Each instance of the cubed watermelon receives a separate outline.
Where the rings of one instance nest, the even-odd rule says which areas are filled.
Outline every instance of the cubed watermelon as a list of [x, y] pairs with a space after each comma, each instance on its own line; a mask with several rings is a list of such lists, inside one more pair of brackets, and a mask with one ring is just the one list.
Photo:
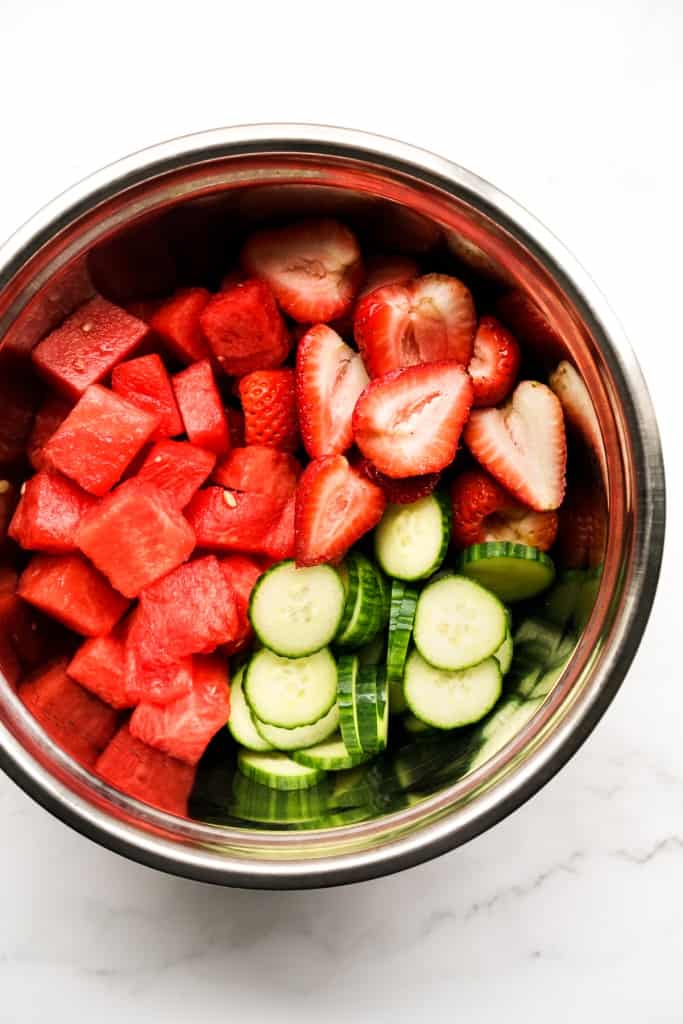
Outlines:
[[131, 621], [125, 644], [124, 686], [126, 699], [130, 705], [135, 705], [143, 701], [165, 704], [188, 692], [192, 682], [192, 665], [190, 657], [182, 658], [175, 662], [169, 661], [164, 651], [155, 649], [148, 634], [146, 618], [138, 607], [131, 617]]
[[253, 637], [253, 633], [248, 616], [248, 606], [251, 593], [256, 582], [263, 573], [264, 569], [253, 559], [241, 554], [232, 554], [219, 559], [221, 568], [232, 588], [235, 594], [240, 626], [238, 634], [231, 643], [222, 647], [223, 652], [228, 655], [232, 655], [244, 649]]
[[233, 449], [215, 468], [212, 475], [212, 480], [221, 486], [229, 489], [247, 493], [269, 494], [283, 507], [295, 491], [301, 468], [299, 462], [291, 455], [272, 448], [258, 445], [252, 445]]
[[188, 442], [162, 441], [152, 447], [136, 475], [136, 479], [152, 484], [164, 493], [176, 508], [182, 510], [209, 476], [214, 467], [216, 459], [216, 455]]
[[191, 765], [196, 765], [213, 737], [228, 721], [230, 708], [228, 664], [225, 658], [215, 655], [211, 657], [194, 656], [193, 661], [193, 683], [189, 693], [164, 707], [149, 703], [141, 703], [134, 711], [130, 721], [131, 734], [147, 744]]
[[158, 416], [140, 409], [99, 385], [92, 385], [86, 392], [43, 449], [45, 459], [48, 465], [74, 480], [87, 491], [98, 496], [104, 495], [120, 478], [125, 469], [154, 432], [158, 424]]
[[93, 766], [114, 735], [118, 726], [118, 716], [116, 711], [83, 688], [67, 675], [67, 659], [61, 659], [48, 666], [40, 669], [19, 687], [18, 695], [48, 735], [71, 756], [89, 767]]
[[279, 517], [263, 537], [261, 548], [261, 553], [277, 561], [295, 557], [295, 516], [296, 498], [294, 493], [288, 500]]
[[245, 446], [245, 418], [243, 412], [228, 405], [225, 409], [228, 425], [231, 447], [236, 448]]
[[77, 399], [92, 385], [99, 382], [110, 373], [116, 364], [133, 353], [148, 333], [148, 325], [100, 296], [96, 296], [78, 309], [36, 346], [32, 354], [33, 363], [54, 389], [67, 397]]
[[209, 487], [197, 492], [187, 507], [185, 514], [195, 533], [198, 547], [219, 551], [233, 551], [258, 554], [262, 552], [264, 538], [281, 513], [281, 506], [271, 495], [235, 492], [218, 487]]
[[32, 426], [36, 409], [37, 393], [34, 380], [26, 374], [9, 366], [0, 366], [0, 470], [8, 469], [14, 466], [23, 459], [27, 442]]
[[159, 416], [159, 424], [152, 436], [153, 441], [173, 437], [183, 433], [183, 425], [171, 383], [170, 377], [162, 360], [158, 354], [149, 354], [120, 364], [112, 371], [112, 390], [136, 406]]
[[9, 480], [0, 478], [0, 549], [2, 549], [8, 534], [9, 527], [15, 512], [19, 499], [19, 488]]
[[80, 634], [87, 636], [99, 636], [109, 633], [124, 613], [129, 603], [123, 596], [115, 591], [104, 577], [78, 553], [57, 555], [40, 554], [35, 556], [21, 575], [17, 593], [26, 601]]
[[190, 441], [219, 455], [227, 452], [230, 447], [228, 427], [222, 401], [215, 380], [209, 360], [201, 360], [173, 377], [173, 386], [185, 429]]
[[115, 735], [96, 763], [95, 770], [106, 782], [130, 796], [160, 809], [179, 816], [186, 816], [189, 797], [194, 784], [195, 772], [194, 768], [149, 746], [131, 735], [127, 723]]
[[273, 368], [281, 365], [288, 355], [290, 344], [286, 326], [271, 290], [264, 281], [252, 278], [234, 285], [212, 297], [200, 317], [201, 327], [217, 361], [226, 374], [238, 376], [257, 370]]
[[43, 449], [45, 445], [68, 415], [73, 405], [61, 396], [50, 396], [43, 403], [37, 411], [33, 426], [27, 445], [27, 452], [31, 463], [36, 472], [44, 468]]
[[76, 550], [76, 532], [84, 514], [96, 504], [97, 500], [71, 481], [57, 473], [41, 471], [27, 482], [9, 528], [9, 535], [25, 550], [44, 551], [50, 553], [62, 553]]
[[130, 621], [129, 618], [118, 624], [113, 632], [105, 636], [89, 638], [80, 646], [68, 666], [68, 674], [85, 688], [116, 709], [124, 709], [131, 706], [131, 702], [127, 696], [125, 686], [125, 640]]
[[206, 289], [199, 287], [180, 289], [170, 298], [160, 303], [150, 320], [150, 325], [155, 333], [161, 338], [171, 353], [184, 363], [189, 364], [210, 356], [210, 349], [200, 325], [200, 315], [209, 301], [210, 295]]
[[83, 517], [77, 532], [77, 545], [119, 592], [130, 598], [136, 597], [142, 589], [179, 566], [188, 558], [195, 546], [194, 532], [182, 515], [172, 504], [166, 495], [152, 484], [133, 478], [120, 485], [116, 490], [104, 498]]

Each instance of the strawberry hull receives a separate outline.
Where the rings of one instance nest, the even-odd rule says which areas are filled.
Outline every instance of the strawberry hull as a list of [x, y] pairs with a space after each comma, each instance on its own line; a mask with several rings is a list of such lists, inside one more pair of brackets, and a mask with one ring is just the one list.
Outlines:
[[191, 766], [166, 755], [131, 735], [129, 726], [125, 725], [115, 735], [95, 764], [95, 770], [106, 782], [130, 796], [178, 816], [186, 816], [189, 797], [194, 783], [195, 771]]

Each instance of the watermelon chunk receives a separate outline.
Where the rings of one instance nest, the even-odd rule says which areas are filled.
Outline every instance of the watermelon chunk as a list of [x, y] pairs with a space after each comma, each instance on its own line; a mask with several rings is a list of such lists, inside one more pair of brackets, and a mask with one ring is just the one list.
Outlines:
[[293, 493], [278, 518], [264, 535], [261, 546], [261, 553], [277, 561], [295, 557], [295, 513], [296, 499]]
[[209, 360], [201, 360], [173, 377], [173, 387], [187, 435], [192, 442], [219, 455], [227, 452], [231, 448], [227, 422], [222, 402]]
[[8, 531], [19, 500], [19, 490], [15, 484], [8, 480], [0, 478], [0, 549], [2, 548], [8, 535]]
[[153, 650], [146, 632], [145, 619], [138, 608], [133, 614], [125, 648], [124, 683], [125, 700], [132, 706], [144, 701], [165, 704], [189, 692], [192, 682], [192, 667], [191, 658], [182, 658], [176, 662], [168, 662], [163, 651]]
[[238, 376], [257, 370], [274, 368], [281, 365], [289, 354], [290, 342], [286, 326], [271, 290], [264, 281], [252, 278], [234, 285], [212, 297], [201, 314], [200, 321], [203, 332], [216, 359], [226, 374]]
[[253, 445], [234, 449], [216, 466], [212, 475], [212, 480], [223, 487], [247, 493], [270, 494], [282, 508], [296, 489], [297, 481], [302, 471], [299, 462], [291, 455], [272, 448], [258, 445]]
[[37, 671], [35, 675], [19, 687], [18, 694], [21, 700], [52, 739], [74, 758], [89, 767], [93, 766], [114, 735], [118, 725], [118, 716], [115, 710], [84, 689], [67, 675], [67, 659], [61, 659], [51, 665]]
[[195, 533], [198, 546], [217, 551], [233, 551], [249, 553], [262, 553], [263, 541], [269, 529], [280, 513], [281, 507], [272, 495], [235, 492], [218, 487], [210, 487], [197, 492], [187, 507], [185, 514]]
[[239, 618], [239, 632], [231, 643], [222, 647], [222, 651], [227, 655], [232, 655], [244, 649], [254, 636], [248, 616], [248, 609], [249, 601], [254, 585], [264, 571], [263, 567], [253, 559], [241, 554], [234, 554], [220, 558], [221, 569], [225, 575], [235, 594], [236, 602]]
[[101, 497], [118, 481], [126, 468], [157, 428], [158, 416], [140, 409], [99, 385], [93, 385], [86, 392], [43, 449], [44, 457], [48, 465], [74, 480], [85, 490]]
[[230, 709], [228, 665], [224, 658], [215, 655], [211, 657], [193, 657], [193, 683], [189, 693], [162, 707], [149, 703], [141, 703], [134, 711], [130, 721], [131, 734], [145, 743], [193, 766], [197, 764], [214, 735], [227, 723]]
[[33, 424], [36, 403], [35, 382], [24, 374], [3, 365], [0, 369], [0, 469], [11, 468], [23, 459], [27, 440]]
[[209, 476], [214, 467], [216, 460], [216, 455], [188, 442], [162, 441], [153, 446], [147, 455], [135, 478], [153, 485], [167, 496], [176, 509], [182, 510]]
[[153, 330], [163, 341], [171, 353], [177, 357], [181, 362], [189, 364], [210, 356], [210, 349], [200, 325], [200, 315], [208, 303], [210, 295], [206, 289], [199, 287], [180, 289], [170, 298], [160, 303], [150, 319], [150, 325]]
[[149, 354], [120, 364], [112, 371], [112, 390], [136, 406], [159, 416], [159, 424], [152, 436], [153, 440], [173, 437], [183, 433], [183, 425], [175, 398], [169, 375], [160, 356], [156, 354]]
[[92, 385], [99, 382], [110, 373], [116, 364], [133, 353], [148, 333], [149, 328], [145, 323], [97, 295], [78, 309], [36, 346], [32, 353], [33, 364], [54, 389], [69, 398], [77, 399]]
[[96, 499], [84, 491], [76, 484], [58, 474], [42, 471], [27, 482], [9, 528], [9, 534], [23, 549], [59, 553], [76, 550], [76, 532], [84, 514], [96, 504]]
[[21, 598], [75, 631], [86, 636], [97, 636], [109, 633], [128, 607], [128, 601], [113, 589], [105, 578], [78, 553], [57, 555], [41, 554], [34, 556], [20, 578], [17, 592]]
[[186, 816], [189, 797], [194, 783], [195, 771], [190, 765], [168, 756], [132, 736], [127, 723], [116, 734], [104, 751], [95, 765], [95, 770], [106, 782], [130, 796], [160, 809], [179, 816]]
[[68, 415], [73, 405], [60, 396], [49, 396], [37, 411], [33, 426], [27, 445], [27, 451], [31, 464], [37, 472], [45, 467], [42, 449]]
[[188, 558], [195, 546], [194, 532], [179, 511], [173, 507], [167, 496], [151, 484], [134, 478], [122, 484], [93, 508], [81, 521], [77, 534], [77, 545], [119, 592], [130, 598], [136, 597], [140, 591], [183, 563]]
[[67, 669], [69, 676], [109, 705], [117, 709], [124, 709], [130, 707], [131, 703], [127, 696], [125, 686], [125, 639], [130, 620], [126, 620], [118, 625], [113, 632], [104, 636], [89, 638], [81, 645], [69, 664]]

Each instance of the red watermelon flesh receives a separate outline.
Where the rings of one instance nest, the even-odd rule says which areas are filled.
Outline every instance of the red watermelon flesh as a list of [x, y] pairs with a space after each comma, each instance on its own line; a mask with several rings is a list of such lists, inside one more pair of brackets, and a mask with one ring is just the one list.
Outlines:
[[219, 455], [227, 452], [230, 447], [229, 431], [222, 400], [216, 384], [212, 368], [209, 360], [201, 360], [173, 377], [173, 387], [186, 432], [191, 442]]
[[37, 471], [45, 468], [43, 449], [46, 443], [50, 439], [67, 416], [71, 410], [72, 404], [60, 396], [49, 396], [37, 411], [27, 446], [28, 455], [33, 468]]
[[162, 707], [149, 703], [141, 703], [134, 711], [130, 721], [131, 734], [147, 744], [191, 765], [196, 765], [213, 737], [228, 722], [230, 707], [228, 666], [225, 659], [219, 656], [207, 657], [195, 656], [193, 660], [193, 683], [189, 693]]
[[299, 462], [291, 455], [272, 448], [258, 445], [251, 445], [232, 450], [214, 469], [211, 480], [228, 489], [249, 493], [269, 494], [282, 508], [295, 491], [298, 478], [302, 471]]
[[26, 483], [24, 491], [9, 528], [9, 534], [23, 549], [59, 553], [76, 550], [76, 532], [84, 514], [96, 504], [96, 499], [84, 491], [76, 484], [59, 474], [41, 471]]
[[106, 782], [130, 796], [160, 809], [179, 816], [186, 816], [189, 797], [194, 783], [195, 771], [192, 767], [149, 746], [131, 735], [127, 724], [117, 732], [96, 763], [95, 770]]
[[99, 385], [93, 385], [86, 392], [43, 449], [47, 464], [75, 481], [85, 490], [101, 497], [118, 481], [126, 468], [154, 432], [158, 424], [158, 416], [140, 409]]
[[220, 559], [221, 568], [233, 589], [235, 593], [240, 625], [238, 633], [234, 640], [220, 649], [228, 657], [244, 649], [252, 639], [253, 632], [248, 615], [248, 606], [251, 593], [256, 582], [264, 571], [263, 567], [253, 559], [241, 554], [232, 554]]
[[261, 548], [263, 554], [277, 561], [294, 557], [295, 551], [295, 514], [296, 498], [293, 494], [276, 520], [263, 537]]
[[133, 353], [148, 333], [148, 325], [100, 296], [96, 296], [77, 310], [35, 347], [32, 354], [33, 363], [54, 389], [69, 398], [79, 398], [90, 386], [99, 382], [110, 373], [116, 364]]
[[93, 766], [114, 735], [118, 724], [117, 712], [70, 678], [67, 673], [67, 659], [61, 659], [51, 665], [39, 670], [19, 687], [18, 694], [21, 700], [52, 739], [74, 758], [89, 767]]
[[97, 636], [109, 633], [128, 607], [129, 602], [112, 588], [104, 577], [78, 553], [57, 555], [39, 554], [34, 556], [20, 578], [17, 592], [21, 598], [75, 631], [86, 636]]
[[159, 424], [152, 436], [153, 441], [173, 437], [183, 433], [183, 425], [175, 398], [169, 375], [159, 355], [149, 354], [120, 364], [112, 371], [112, 390], [136, 406], [159, 416]]
[[189, 657], [173, 663], [164, 660], [163, 652], [159, 653], [150, 650], [150, 645], [146, 641], [146, 627], [138, 609], [133, 615], [130, 632], [125, 647], [124, 685], [125, 699], [132, 706], [144, 701], [165, 704], [189, 692], [192, 682], [192, 663]]
[[216, 359], [226, 374], [238, 376], [257, 370], [278, 367], [286, 359], [290, 345], [287, 329], [272, 292], [264, 281], [253, 278], [235, 284], [211, 298], [201, 315], [201, 326]]
[[176, 509], [182, 510], [209, 476], [214, 467], [216, 459], [215, 454], [185, 441], [161, 441], [151, 448], [135, 478], [155, 486], [166, 495]]
[[126, 620], [118, 625], [113, 632], [105, 636], [90, 638], [84, 641], [68, 665], [68, 675], [115, 709], [124, 709], [131, 706], [125, 687], [125, 639], [130, 620]]
[[271, 495], [235, 492], [218, 487], [210, 487], [197, 492], [184, 513], [195, 533], [198, 546], [219, 551], [234, 551], [257, 554], [262, 552], [264, 538], [272, 524], [278, 518], [281, 508]]
[[1, 549], [8, 535], [8, 530], [19, 500], [19, 489], [15, 484], [8, 480], [0, 478], [0, 549]]
[[175, 509], [165, 494], [149, 483], [134, 478], [125, 482], [105, 498], [82, 519], [77, 534], [77, 545], [119, 592], [130, 598], [136, 597], [142, 590], [183, 563], [188, 558], [195, 546], [194, 533], [180, 512]]
[[209, 301], [210, 295], [205, 288], [196, 287], [179, 290], [170, 298], [160, 303], [150, 319], [150, 325], [153, 330], [163, 341], [171, 353], [184, 363], [190, 363], [206, 358], [211, 352], [200, 326], [200, 315]]

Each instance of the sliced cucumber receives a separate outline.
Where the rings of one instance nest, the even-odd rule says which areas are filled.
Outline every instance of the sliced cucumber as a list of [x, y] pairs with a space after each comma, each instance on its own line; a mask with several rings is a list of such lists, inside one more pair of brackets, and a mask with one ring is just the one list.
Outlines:
[[508, 542], [487, 542], [473, 545], [462, 552], [460, 559], [460, 570], [464, 575], [475, 579], [505, 601], [513, 602], [533, 597], [549, 587], [555, 578], [554, 564], [548, 555], [534, 547]]
[[434, 732], [433, 727], [424, 722], [409, 711], [403, 715], [402, 720], [405, 730], [411, 735], [420, 735]]
[[375, 565], [376, 575], [379, 583], [382, 600], [382, 609], [380, 629], [385, 629], [388, 623], [390, 614], [391, 594], [391, 582], [385, 574]]
[[405, 710], [405, 699], [403, 693], [403, 677], [408, 648], [412, 633], [419, 591], [402, 581], [392, 580], [387, 659], [387, 676], [390, 694], [389, 702], [391, 713], [396, 714]]
[[356, 715], [360, 744], [363, 751], [367, 753], [374, 754], [379, 750], [378, 723], [379, 718], [377, 681], [378, 667], [367, 667], [360, 670], [356, 685]]
[[298, 764], [284, 753], [258, 753], [241, 749], [238, 753], [238, 766], [243, 775], [271, 788], [284, 791], [306, 789], [318, 783], [325, 775], [325, 771]]
[[336, 702], [326, 715], [313, 724], [289, 729], [276, 726], [254, 719], [254, 725], [259, 735], [270, 744], [270, 748], [288, 752], [308, 747], [323, 741], [332, 735], [339, 726], [339, 709]]
[[384, 634], [379, 634], [373, 641], [359, 649], [357, 653], [360, 667], [378, 665], [384, 661], [386, 657], [386, 638]]
[[379, 575], [370, 561], [358, 552], [352, 552], [347, 556], [345, 567], [347, 576], [346, 597], [339, 627], [335, 639], [336, 646], [345, 647], [356, 647], [366, 644], [376, 636], [382, 626], [384, 614], [384, 603]]
[[389, 704], [389, 687], [385, 669], [382, 667], [376, 670], [376, 683], [377, 699], [376, 703], [377, 713], [377, 747], [378, 751], [382, 751], [386, 749], [388, 742], [390, 705]]
[[418, 599], [413, 632], [415, 644], [423, 658], [436, 668], [453, 671], [473, 666], [493, 655], [504, 641], [507, 629], [506, 610], [498, 598], [479, 584], [465, 577], [453, 574], [441, 578], [425, 587]]
[[515, 698], [509, 698], [488, 721], [483, 732], [484, 741], [476, 753], [469, 766], [470, 772], [489, 759], [511, 740], [534, 715], [543, 702], [543, 698], [521, 702]]
[[487, 714], [499, 699], [502, 689], [502, 678], [499, 664], [495, 658], [491, 657], [471, 667], [456, 671], [445, 671], [435, 668], [423, 659], [418, 650], [412, 650], [406, 665], [404, 687], [407, 704], [413, 714], [427, 724], [440, 729], [451, 729], [477, 722]]
[[265, 647], [254, 655], [248, 665], [244, 682], [244, 694], [254, 717], [264, 723], [287, 729], [313, 724], [328, 713], [335, 702], [337, 691], [337, 673], [335, 661], [329, 651], [325, 648], [307, 657], [292, 659], [279, 656]]
[[255, 632], [265, 647], [284, 657], [296, 658], [314, 653], [331, 643], [338, 629], [345, 602], [344, 586], [338, 573], [331, 566], [323, 565], [298, 569], [292, 559], [277, 564], [260, 577], [252, 592], [249, 604], [249, 617]]
[[329, 811], [329, 786], [324, 778], [321, 782], [305, 789], [283, 790], [267, 786], [238, 771], [234, 774], [232, 790], [233, 799], [229, 808], [230, 814], [236, 818], [265, 825], [280, 826], [294, 826], [313, 821]]
[[509, 670], [512, 663], [514, 649], [514, 645], [510, 631], [508, 626], [505, 639], [498, 649], [495, 651], [493, 656], [498, 660], [500, 666], [501, 674], [506, 675]]
[[436, 492], [407, 505], [389, 505], [375, 532], [375, 551], [379, 565], [390, 577], [409, 581], [425, 578], [438, 570], [444, 559], [450, 542], [451, 524], [450, 502], [442, 495]]
[[354, 756], [363, 754], [363, 749], [360, 741], [356, 708], [356, 690], [359, 674], [359, 658], [355, 655], [344, 655], [339, 658], [337, 669], [338, 679], [337, 702], [339, 707], [341, 736], [350, 754]]
[[230, 715], [228, 723], [228, 728], [234, 739], [242, 746], [256, 752], [263, 752], [273, 749], [271, 744], [260, 735], [255, 726], [250, 710], [243, 693], [243, 678], [246, 666], [242, 665], [232, 679], [230, 690]]
[[295, 761], [303, 765], [328, 771], [337, 771], [350, 769], [358, 765], [366, 759], [366, 755], [351, 755], [343, 741], [340, 734], [336, 733], [326, 741], [294, 752], [292, 756]]

